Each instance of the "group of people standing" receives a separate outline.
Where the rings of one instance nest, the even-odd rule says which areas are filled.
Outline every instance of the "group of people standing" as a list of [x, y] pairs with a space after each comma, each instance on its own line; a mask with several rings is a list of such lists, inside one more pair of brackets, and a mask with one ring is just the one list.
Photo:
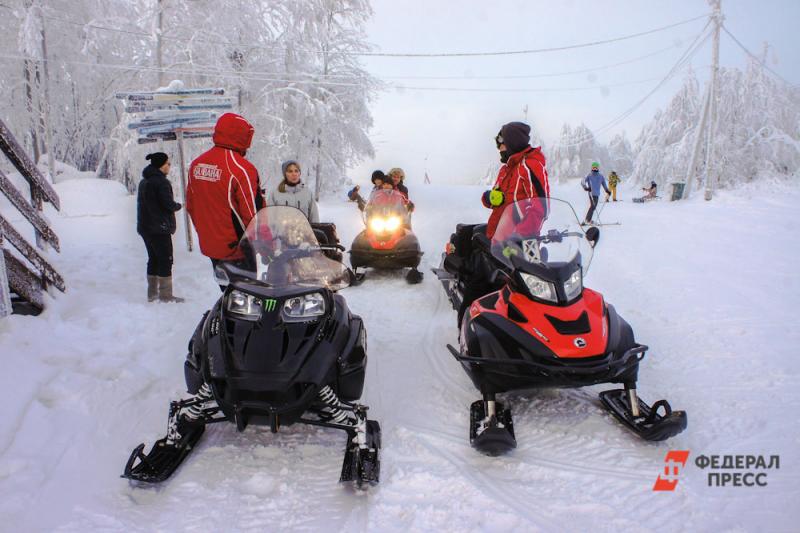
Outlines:
[[[293, 159], [282, 164], [283, 179], [265, 199], [257, 169], [245, 157], [252, 143], [254, 128], [245, 118], [233, 113], [226, 113], [219, 118], [212, 137], [214, 146], [194, 160], [190, 165], [186, 196], [186, 207], [197, 232], [201, 252], [209, 258], [214, 266], [220, 261], [231, 261], [243, 258], [239, 243], [250, 221], [260, 209], [267, 205], [291, 206], [300, 209], [311, 222], [317, 222], [319, 218], [317, 206], [312, 194], [302, 181], [301, 165]], [[171, 237], [176, 231], [175, 215], [183, 206], [176, 202], [168, 178], [170, 163], [167, 154], [159, 152], [146, 156], [150, 163], [144, 170], [138, 193], [137, 230], [144, 242], [147, 252], [148, 301], [179, 302], [183, 300], [172, 293], [173, 247]], [[511, 122], [503, 126], [495, 138], [502, 165], [492, 189], [483, 194], [482, 202], [491, 212], [486, 229], [486, 236], [491, 239], [495, 232], [504, 206], [529, 198], [547, 198], [550, 194], [545, 158], [540, 148], [530, 146], [530, 126], [520, 122]], [[372, 175], [373, 190], [397, 190], [408, 203], [409, 210], [413, 209], [404, 180], [406, 175], [401, 168], [393, 168], [386, 174], [377, 169]], [[366, 203], [356, 187], [348, 195], [361, 206]], [[476, 279], [476, 288], [465, 295], [465, 302], [480, 294], [481, 281]]]
[[[186, 207], [197, 232], [201, 253], [208, 257], [215, 267], [218, 261], [241, 259], [239, 242], [255, 213], [267, 205], [291, 206], [301, 210], [311, 223], [319, 221], [318, 207], [312, 193], [302, 180], [302, 168], [297, 160], [287, 160], [282, 165], [282, 181], [267, 195], [263, 192], [257, 169], [245, 158], [252, 141], [255, 129], [245, 118], [233, 113], [226, 113], [218, 119], [212, 138], [214, 146], [191, 162], [186, 193]], [[176, 230], [175, 213], [184, 206], [176, 202], [168, 178], [170, 163], [167, 154], [158, 151], [145, 157], [150, 163], [143, 171], [137, 197], [137, 231], [144, 241], [148, 257], [147, 267], [148, 301], [179, 302], [184, 300], [173, 294], [172, 275], [173, 255], [172, 236]]]

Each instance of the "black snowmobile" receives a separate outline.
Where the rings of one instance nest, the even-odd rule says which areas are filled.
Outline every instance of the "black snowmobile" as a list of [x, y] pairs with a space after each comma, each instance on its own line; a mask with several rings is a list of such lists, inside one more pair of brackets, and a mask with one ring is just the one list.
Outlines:
[[[682, 432], [687, 426], [686, 412], [673, 410], [665, 399], [650, 405], [638, 398], [636, 388], [639, 364], [649, 347], [635, 342], [632, 328], [599, 293], [583, 286], [593, 249], [599, 238], [599, 229], [593, 227], [584, 232], [572, 207], [565, 202], [554, 199], [529, 199], [508, 205], [503, 212], [493, 238], [486, 238], [486, 225], [458, 225], [439, 268], [434, 269], [454, 307], [465, 310], [460, 326], [460, 349], [447, 345], [484, 397], [471, 405], [470, 443], [477, 449], [493, 456], [516, 447], [511, 411], [495, 399], [499, 393], [540, 388], [579, 387], [604, 383], [620, 383], [624, 387], [600, 393], [601, 402], [615, 417], [645, 440], [654, 441], [663, 440]], [[462, 306], [465, 290], [473, 282], [487, 289], [466, 308]]]
[[373, 483], [379, 482], [381, 433], [379, 422], [367, 419], [367, 407], [356, 402], [362, 395], [367, 359], [365, 329], [361, 318], [351, 313], [343, 296], [335, 291], [349, 285], [351, 273], [344, 265], [327, 257], [319, 246], [314, 232], [303, 214], [295, 208], [274, 206], [260, 210], [250, 223], [240, 243], [241, 259], [218, 264], [216, 271], [217, 282], [227, 286], [220, 300], [203, 316], [191, 340], [184, 368], [187, 387], [192, 398], [171, 402], [167, 435], [144, 454], [144, 443], [133, 449], [122, 476], [140, 482], [162, 482], [170, 476], [197, 444], [207, 424], [230, 421], [242, 432], [249, 424], [268, 426], [274, 434], [282, 427], [299, 423], [344, 430], [348, 435], [340, 482]]
[[379, 190], [373, 192], [364, 210], [364, 220], [366, 228], [356, 236], [350, 250], [350, 261], [357, 280], [363, 281], [365, 274], [357, 272], [359, 267], [370, 267], [380, 269], [391, 269], [410, 268], [405, 278], [409, 283], [416, 284], [422, 281], [424, 274], [417, 269], [423, 255], [417, 237], [411, 230], [410, 215], [408, 202], [402, 194], [393, 190]]

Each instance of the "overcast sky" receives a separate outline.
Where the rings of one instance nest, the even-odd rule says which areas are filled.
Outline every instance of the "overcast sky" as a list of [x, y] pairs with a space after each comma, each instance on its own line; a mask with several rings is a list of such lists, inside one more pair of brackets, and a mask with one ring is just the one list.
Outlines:
[[[527, 119], [547, 145], [555, 143], [563, 122], [597, 129], [630, 108], [656, 86], [704, 27], [706, 20], [698, 20], [668, 30], [617, 43], [564, 51], [525, 55], [459, 58], [365, 58], [366, 69], [393, 87], [382, 92], [372, 107], [375, 124], [371, 136], [377, 155], [351, 171], [353, 180], [365, 184], [374, 168], [404, 167], [409, 185], [421, 184], [425, 168], [435, 183], [473, 183], [485, 174], [488, 164], [496, 159], [493, 137], [504, 122], [525, 119], [524, 108], [528, 107]], [[563, 46], [614, 38], [654, 29], [711, 12], [706, 0], [662, 1], [603, 0], [495, 1], [373, 0], [374, 16], [367, 25], [368, 39], [381, 52], [416, 53], [447, 53], [521, 50]], [[771, 45], [768, 64], [794, 85], [800, 81], [800, 0], [722, 0], [726, 26], [750, 50], [760, 55], [765, 39]], [[632, 141], [657, 108], [665, 106], [683, 80], [683, 72], [656, 93], [620, 125], [597, 136], [604, 142], [624, 129]], [[744, 53], [723, 33], [721, 39], [721, 65], [744, 66]], [[693, 57], [691, 65], [702, 80], [707, 79], [711, 58], [711, 39]], [[514, 89], [507, 92], [473, 92], [448, 90], [453, 89]], [[478, 77], [538, 76], [512, 79], [478, 79]], [[575, 70], [581, 73], [550, 76]], [[414, 88], [445, 88], [437, 91]]]

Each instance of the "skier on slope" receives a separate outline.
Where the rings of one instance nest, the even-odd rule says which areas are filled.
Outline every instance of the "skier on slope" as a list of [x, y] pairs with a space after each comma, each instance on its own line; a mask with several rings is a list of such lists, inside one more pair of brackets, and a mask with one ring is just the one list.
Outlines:
[[606, 178], [599, 171], [599, 163], [594, 161], [591, 165], [591, 172], [583, 179], [581, 183], [584, 189], [589, 193], [590, 205], [586, 215], [584, 224], [592, 224], [592, 217], [599, 201], [600, 191], [602, 187], [608, 195], [610, 192], [606, 182]]
[[258, 210], [266, 206], [259, 184], [259, 176], [256, 169], [245, 157], [254, 133], [254, 128], [247, 120], [237, 114], [225, 113], [217, 121], [213, 136], [214, 147], [197, 157], [190, 165], [186, 197], [186, 206], [197, 231], [201, 252], [209, 258], [214, 266], [221, 260], [237, 260], [243, 256], [238, 248], [239, 242], [250, 221]]
[[[511, 122], [503, 126], [495, 138], [496, 145], [502, 164], [493, 188], [482, 195], [482, 204], [492, 210], [485, 229], [485, 237], [478, 235], [477, 239], [484, 242], [484, 247], [473, 247], [473, 253], [467, 261], [467, 268], [470, 272], [457, 318], [459, 327], [464, 314], [474, 300], [493, 290], [489, 279], [492, 269], [489, 257], [489, 241], [494, 237], [504, 208], [510, 204], [529, 198], [549, 198], [550, 193], [545, 157], [540, 147], [530, 147], [530, 126], [520, 122]], [[544, 217], [543, 204], [531, 203], [528, 207], [529, 212], [522, 215], [533, 223], [541, 223]], [[479, 234], [480, 230], [476, 227], [475, 234]]]

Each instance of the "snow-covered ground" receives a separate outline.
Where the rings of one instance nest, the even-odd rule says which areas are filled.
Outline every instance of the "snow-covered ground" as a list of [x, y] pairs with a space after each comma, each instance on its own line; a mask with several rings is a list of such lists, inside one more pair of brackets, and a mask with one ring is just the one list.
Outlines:
[[[605, 205], [600, 219], [623, 224], [604, 227], [586, 284], [600, 291], [634, 327], [638, 340], [652, 347], [640, 370], [640, 394], [649, 402], [665, 397], [690, 417], [687, 431], [665, 443], [641, 443], [602, 409], [596, 395], [604, 386], [516, 395], [512, 402], [519, 448], [505, 457], [489, 458], [472, 451], [467, 438], [468, 406], [480, 397], [444, 345], [456, 341], [455, 314], [430, 272], [421, 285], [409, 286], [398, 273], [371, 273], [364, 285], [343, 290], [352, 310], [363, 316], [369, 333], [369, 367], [364, 399], [384, 428], [381, 485], [362, 492], [337, 484], [345, 437], [338, 432], [295, 426], [276, 435], [254, 426], [239, 434], [231, 424], [210, 427], [198, 448], [168, 482], [156, 487], [135, 487], [119, 477], [131, 449], [143, 440], [149, 445], [165, 432], [168, 402], [184, 393], [183, 364], [187, 341], [202, 314], [219, 296], [207, 258], [185, 252], [180, 227], [176, 239], [175, 293], [188, 298], [185, 304], [145, 303], [144, 247], [135, 232], [135, 201], [117, 182], [77, 179], [57, 182], [63, 212], [47, 211], [62, 241], [62, 254], [52, 256], [67, 281], [68, 294], [58, 294], [40, 317], [14, 316], [0, 322], [0, 531], [324, 530], [567, 531], [626, 530], [703, 531], [796, 531], [800, 513], [800, 392], [800, 333], [794, 313], [800, 294], [796, 224], [800, 190], [777, 184], [720, 194], [711, 202], [632, 204], [633, 191], [621, 190], [624, 201]], [[424, 249], [426, 269], [435, 263], [456, 222], [485, 220], [477, 187], [414, 186], [411, 193], [417, 207], [413, 222]], [[711, 487], [693, 460], [701, 455], [780, 455], [780, 469], [768, 469], [768, 487]], [[356, 206], [333, 198], [321, 205], [322, 218], [335, 221], [346, 246], [362, 227]], [[652, 492], [668, 450], [691, 450], [675, 492]], [[587, 205], [585, 195], [575, 183], [554, 187], [553, 195], [571, 201], [581, 215]]]

